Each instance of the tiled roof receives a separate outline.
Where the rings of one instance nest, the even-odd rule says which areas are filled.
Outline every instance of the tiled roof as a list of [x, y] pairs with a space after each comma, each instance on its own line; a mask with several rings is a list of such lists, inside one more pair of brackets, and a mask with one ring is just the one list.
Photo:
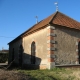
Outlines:
[[43, 27], [48, 24], [50, 24], [48, 23], [52, 20], [56, 13], [53, 14], [47, 18], [41, 21], [30, 28], [29, 30], [28, 30], [24, 32], [27, 33], [27, 34], [36, 30]]
[[15, 41], [16, 40], [21, 38], [21, 36], [25, 35], [23, 34], [28, 34], [43, 27], [49, 24], [54, 24], [63, 26], [71, 28], [78, 29], [80, 30], [80, 23], [73, 19], [60, 12], [57, 12], [53, 14], [47, 18], [43, 20], [31, 27], [31, 28], [20, 35], [12, 41], [9, 43], [9, 44]]
[[38, 29], [50, 23], [59, 25], [69, 27], [69, 28], [80, 29], [80, 23], [73, 19], [69, 17], [62, 13], [58, 12], [57, 12], [53, 14], [47, 18], [41, 21], [37, 24], [33, 26], [32, 25], [32, 29], [31, 27], [28, 31], [25, 32], [29, 33]]
[[73, 19], [67, 16], [66, 15], [59, 12], [58, 11], [55, 17], [52, 21], [51, 23], [59, 25], [64, 26], [71, 28], [78, 29], [80, 30], [80, 23]]

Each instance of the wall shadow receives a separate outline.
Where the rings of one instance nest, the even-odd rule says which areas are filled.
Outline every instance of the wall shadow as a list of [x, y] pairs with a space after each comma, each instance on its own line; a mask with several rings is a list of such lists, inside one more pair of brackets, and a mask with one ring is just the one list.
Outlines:
[[[22, 68], [23, 69], [29, 69], [27, 70], [32, 69], [30, 70], [36, 69], [40, 69], [41, 58], [35, 56], [35, 64], [32, 64], [31, 62], [32, 60], [31, 59], [32, 55], [30, 55], [27, 53], [23, 53]], [[33, 57], [34, 57], [34, 56], [33, 55]]]
[[[30, 62], [32, 61], [31, 57], [34, 57], [34, 56], [29, 54], [30, 53], [24, 53], [24, 50], [22, 45], [20, 45], [19, 54], [17, 57], [20, 57], [18, 58], [17, 59], [18, 63], [17, 63], [15, 58], [16, 58], [16, 55], [14, 55], [14, 59], [13, 58], [13, 56], [8, 56], [11, 57], [12, 57], [12, 58], [8, 65], [8, 69], [15, 69], [13, 68], [21, 69], [25, 69], [29, 70], [40, 69], [41, 58], [35, 56], [35, 60], [35, 63]], [[15, 52], [14, 50], [14, 54], [17, 54]], [[15, 49], [15, 48], [14, 47], [14, 49]], [[12, 52], [12, 54], [13, 54], [13, 53]]]
[[[40, 69], [41, 58], [38, 57], [36, 57], [36, 44], [34, 40], [31, 44], [31, 49], [30, 49], [31, 51], [30, 51], [31, 53], [25, 53], [24, 50], [23, 46], [22, 46], [24, 42], [23, 41], [22, 35], [24, 35], [27, 32], [26, 31], [17, 37], [17, 38], [15, 38], [15, 39], [8, 43], [9, 46], [9, 58], [8, 58], [8, 65], [9, 67], [21, 67], [22, 69]], [[26, 51], [28, 51], [26, 50]], [[26, 45], [27, 46], [27, 45]], [[29, 47], [30, 48], [30, 47]], [[34, 61], [33, 61], [34, 60]]]

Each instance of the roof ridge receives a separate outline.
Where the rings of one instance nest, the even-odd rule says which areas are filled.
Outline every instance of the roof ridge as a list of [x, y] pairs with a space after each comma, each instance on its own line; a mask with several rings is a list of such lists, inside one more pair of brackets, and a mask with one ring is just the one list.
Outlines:
[[56, 19], [52, 20], [52, 24], [55, 24], [68, 27], [70, 28], [79, 29], [80, 31], [80, 23], [76, 20], [65, 14], [60, 12], [59, 11], [55, 18]]
[[56, 13], [52, 14], [53, 16], [51, 20], [49, 21], [49, 25], [51, 23], [56, 16], [58, 12], [59, 11], [55, 12]]

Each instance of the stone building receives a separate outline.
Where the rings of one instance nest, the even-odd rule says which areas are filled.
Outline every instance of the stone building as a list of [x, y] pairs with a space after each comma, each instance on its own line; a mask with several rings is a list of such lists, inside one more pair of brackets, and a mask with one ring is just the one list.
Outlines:
[[9, 63], [11, 63], [14, 59], [14, 63], [17, 65], [22, 66], [28, 68], [38, 68], [43, 69], [47, 68], [50, 69], [58, 65], [79, 65], [80, 63], [80, 23], [75, 20], [74, 20], [71, 18], [62, 13], [57, 11], [58, 12], [56, 12], [50, 16], [34, 25], [29, 29], [20, 35], [12, 41], [8, 43], [9, 45]]

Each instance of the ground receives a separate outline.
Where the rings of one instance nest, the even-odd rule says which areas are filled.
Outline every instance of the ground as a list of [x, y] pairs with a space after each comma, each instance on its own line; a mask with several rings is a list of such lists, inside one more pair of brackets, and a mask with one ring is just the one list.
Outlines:
[[78, 68], [69, 68], [71, 69], [67, 68], [69, 69], [65, 68], [53, 68], [55, 69], [47, 70], [48, 69], [44, 70], [22, 70], [18, 69], [10, 70], [6, 70], [0, 69], [0, 80], [80, 80], [80, 69]]
[[16, 70], [4, 70], [0, 69], [0, 80], [29, 80], [29, 76], [19, 72]]

